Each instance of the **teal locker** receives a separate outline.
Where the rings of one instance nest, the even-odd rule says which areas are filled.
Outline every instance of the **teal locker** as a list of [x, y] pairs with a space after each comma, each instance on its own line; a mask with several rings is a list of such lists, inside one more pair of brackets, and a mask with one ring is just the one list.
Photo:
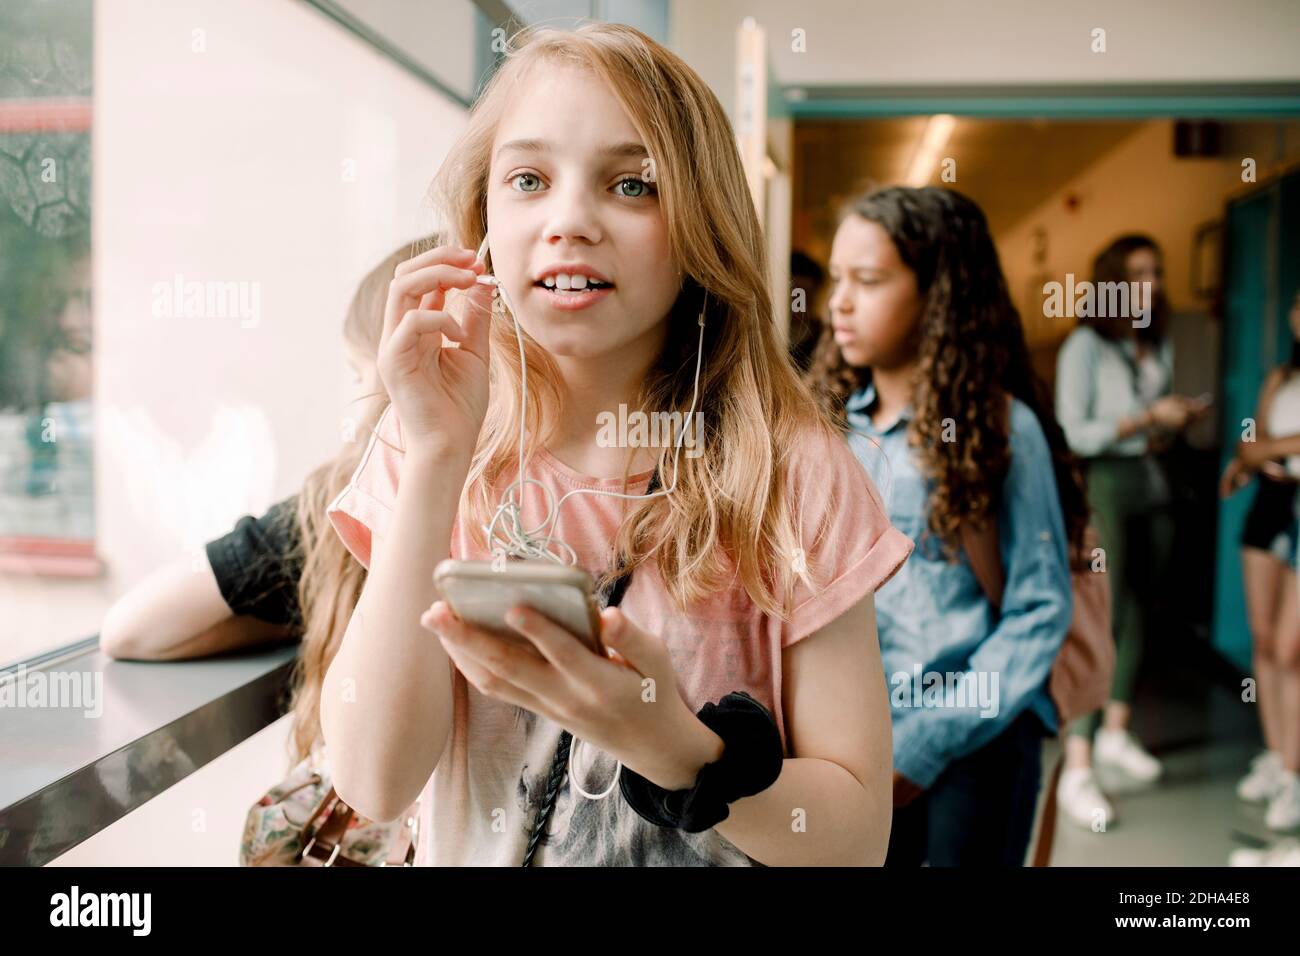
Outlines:
[[[1291, 173], [1229, 203], [1226, 213], [1224, 243], [1223, 331], [1221, 356], [1222, 400], [1221, 467], [1226, 467], [1242, 434], [1244, 419], [1253, 417], [1259, 389], [1269, 370], [1289, 357], [1291, 337], [1287, 321], [1291, 301], [1300, 283], [1300, 173]], [[1220, 503], [1217, 535], [1213, 643], [1216, 649], [1244, 671], [1250, 671], [1251, 642], [1246, 613], [1238, 541], [1255, 491], [1254, 485]]]

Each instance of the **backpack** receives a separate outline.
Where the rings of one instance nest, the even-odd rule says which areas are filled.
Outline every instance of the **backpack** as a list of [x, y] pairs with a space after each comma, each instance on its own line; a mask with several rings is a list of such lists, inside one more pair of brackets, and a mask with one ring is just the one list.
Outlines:
[[[1109, 698], [1115, 663], [1115, 646], [1112, 628], [1112, 596], [1106, 572], [1093, 572], [1089, 559], [1100, 538], [1092, 526], [1085, 531], [1083, 547], [1072, 556], [1071, 573], [1073, 604], [1072, 617], [1064, 641], [1054, 661], [1049, 680], [1049, 692], [1058, 716], [1058, 732], [1063, 736], [1068, 722], [1102, 708]], [[985, 595], [994, 607], [1001, 608], [1005, 579], [996, 524], [990, 519], [982, 529], [962, 526], [962, 546]], [[1047, 867], [1054, 839], [1056, 814], [1056, 790], [1064, 763], [1064, 747], [1051, 774], [1040, 819], [1032, 866]]]
[[[1054, 661], [1049, 682], [1049, 692], [1062, 727], [1074, 719], [1102, 708], [1109, 696], [1115, 663], [1115, 649], [1111, 619], [1111, 592], [1105, 573], [1091, 571], [1089, 557], [1100, 540], [1096, 530], [1089, 526], [1081, 550], [1073, 556], [1072, 573], [1073, 612], [1065, 640]], [[1000, 609], [1005, 581], [996, 526], [990, 521], [978, 531], [964, 525], [962, 531], [962, 544], [974, 573], [990, 603]]]

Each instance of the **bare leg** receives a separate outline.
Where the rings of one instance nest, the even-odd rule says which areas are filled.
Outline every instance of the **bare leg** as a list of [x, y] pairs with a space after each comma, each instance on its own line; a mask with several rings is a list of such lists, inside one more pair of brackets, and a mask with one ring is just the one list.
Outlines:
[[1281, 753], [1284, 768], [1292, 773], [1300, 773], [1300, 596], [1297, 592], [1300, 582], [1292, 572], [1287, 575], [1281, 591], [1273, 649], [1274, 680], [1276, 704], [1273, 710], [1275, 737], [1271, 747]]
[[[1253, 659], [1256, 681], [1256, 695], [1264, 738], [1268, 750], [1279, 751], [1281, 746], [1282, 722], [1279, 675], [1275, 660], [1275, 641], [1284, 613], [1296, 614], [1296, 578], [1286, 565], [1268, 552], [1253, 548], [1242, 548], [1241, 554], [1248, 618], [1253, 647]], [[1285, 610], [1289, 599], [1290, 611]]]

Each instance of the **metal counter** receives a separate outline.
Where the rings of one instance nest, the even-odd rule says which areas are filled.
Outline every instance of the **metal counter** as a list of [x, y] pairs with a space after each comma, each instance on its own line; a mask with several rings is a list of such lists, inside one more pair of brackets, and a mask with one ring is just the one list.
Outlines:
[[288, 681], [299, 644], [288, 642], [217, 657], [183, 661], [141, 662], [114, 660], [99, 651], [97, 637], [0, 673], [0, 866], [41, 866], [87, 839], [278, 719], [285, 711]]

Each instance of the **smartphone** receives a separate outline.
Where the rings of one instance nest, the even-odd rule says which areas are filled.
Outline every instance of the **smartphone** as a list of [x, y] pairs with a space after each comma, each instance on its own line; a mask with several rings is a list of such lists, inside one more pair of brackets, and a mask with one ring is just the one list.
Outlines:
[[599, 614], [593, 594], [594, 580], [583, 569], [546, 562], [528, 560], [497, 562], [447, 559], [438, 564], [434, 573], [434, 581], [442, 598], [459, 618], [507, 639], [534, 646], [505, 622], [505, 615], [515, 605], [527, 605], [572, 633], [595, 653], [607, 656], [600, 639]]

